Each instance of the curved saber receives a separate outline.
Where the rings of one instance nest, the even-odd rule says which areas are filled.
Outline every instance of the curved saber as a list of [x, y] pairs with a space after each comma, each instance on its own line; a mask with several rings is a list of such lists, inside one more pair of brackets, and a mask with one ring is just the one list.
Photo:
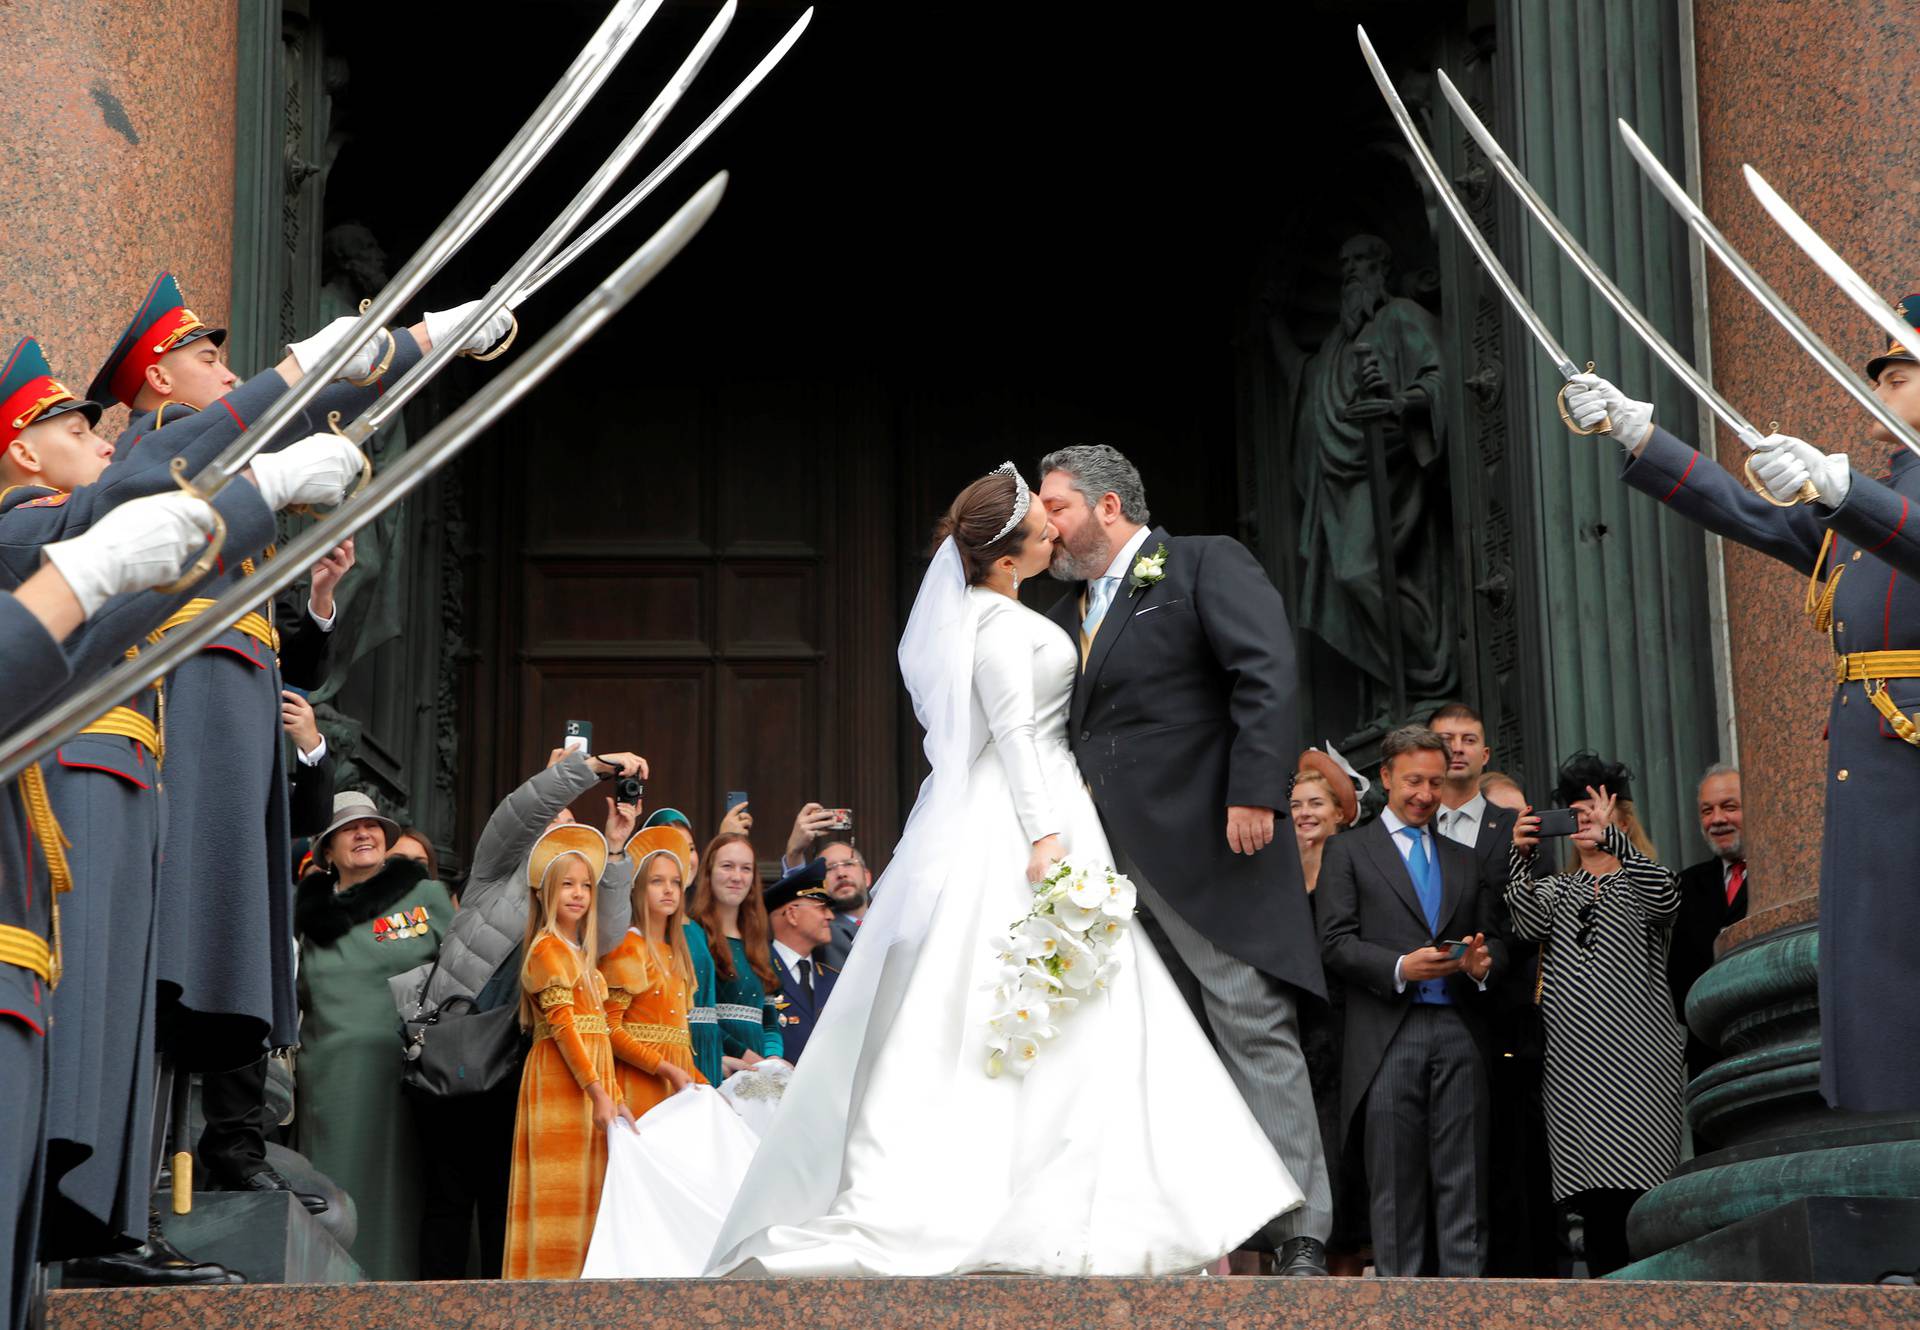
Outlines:
[[1362, 26], [1356, 28], [1364, 59], [1401, 132], [1443, 204], [1469, 246], [1495, 284], [1564, 379], [1570, 380], [1581, 371], [1547, 328], [1493, 252], [1422, 139]]
[[1749, 449], [1759, 449], [1766, 435], [1743, 416], [1685, 357], [1674, 348], [1571, 235], [1443, 71], [1435, 70], [1437, 81], [1453, 112], [1487, 156], [1491, 164], [1557, 246], [1622, 319], [1675, 376], [1729, 426]]
[[203, 615], [167, 636], [160, 646], [109, 670], [46, 715], [11, 734], [0, 745], [0, 779], [9, 780], [121, 699], [168, 673], [265, 598], [301, 579], [322, 554], [406, 497], [533, 388], [576, 349], [587, 341], [684, 248], [716, 209], [728, 181], [724, 171], [711, 179], [623, 264], [521, 357], [403, 454], [358, 500], [303, 531], [257, 574], [232, 587]]
[[1920, 454], [1920, 436], [1900, 417], [1889, 409], [1856, 372], [1816, 335], [1786, 301], [1766, 283], [1653, 154], [1625, 119], [1615, 122], [1631, 156], [1704, 244], [1806, 353], [1900, 442]]
[[617, 146], [557, 216], [469, 314], [409, 372], [358, 415], [341, 433], [359, 445], [397, 415], [453, 359], [474, 331], [505, 306], [524, 278], [549, 258], [640, 153], [704, 67], [737, 13], [738, 0], [727, 0], [683, 62]]
[[810, 23], [813, 11], [810, 6], [771, 50], [722, 103], [643, 180], [548, 264], [526, 281], [507, 303], [507, 309], [516, 309], [572, 263], [583, 252], [635, 209], [734, 112], [786, 55]]
[[540, 105], [469, 191], [365, 310], [350, 334], [283, 395], [191, 480], [190, 489], [203, 497], [211, 497], [242, 471], [248, 462], [335, 377], [365, 340], [387, 325], [405, 302], [471, 238], [548, 152], [611, 73], [665, 0], [619, 0]]

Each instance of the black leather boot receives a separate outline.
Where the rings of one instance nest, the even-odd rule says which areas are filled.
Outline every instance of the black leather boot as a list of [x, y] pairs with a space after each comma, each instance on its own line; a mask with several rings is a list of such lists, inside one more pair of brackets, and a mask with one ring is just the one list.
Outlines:
[[164, 1234], [157, 1209], [150, 1207], [148, 1241], [130, 1251], [75, 1259], [65, 1263], [62, 1282], [64, 1287], [221, 1285], [246, 1283], [243, 1275], [215, 1262], [196, 1262], [176, 1249]]

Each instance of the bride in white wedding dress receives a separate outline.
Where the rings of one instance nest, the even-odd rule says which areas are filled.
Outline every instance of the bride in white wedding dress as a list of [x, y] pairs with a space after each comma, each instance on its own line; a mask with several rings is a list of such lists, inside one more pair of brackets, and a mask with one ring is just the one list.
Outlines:
[[1148, 939], [1131, 928], [1113, 982], [1065, 1017], [1025, 1077], [986, 1075], [988, 1024], [999, 965], [994, 941], [1033, 906], [1030, 885], [1056, 856], [1111, 864], [1107, 842], [1067, 743], [1065, 728], [1077, 668], [1076, 647], [1058, 627], [1014, 599], [1020, 581], [1047, 568], [1054, 532], [1011, 463], [961, 492], [899, 648], [932, 769], [844, 970], [722, 1228], [709, 1274], [879, 1276], [1012, 1272], [1058, 1275], [1145, 1275], [1191, 1271], [1213, 1262], [1302, 1197], [1196, 1023]]

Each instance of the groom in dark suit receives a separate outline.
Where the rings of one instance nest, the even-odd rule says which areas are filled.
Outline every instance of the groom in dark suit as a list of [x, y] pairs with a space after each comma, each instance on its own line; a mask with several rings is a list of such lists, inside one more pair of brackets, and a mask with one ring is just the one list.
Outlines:
[[1423, 726], [1393, 730], [1383, 739], [1381, 777], [1389, 803], [1379, 819], [1329, 841], [1316, 891], [1326, 962], [1347, 983], [1341, 1116], [1344, 1134], [1358, 1116], [1363, 1127], [1376, 1270], [1382, 1276], [1479, 1276], [1488, 1256], [1491, 1052], [1484, 1008], [1488, 981], [1504, 966], [1498, 886], [1484, 879], [1475, 850], [1438, 834], [1433, 826], [1449, 767], [1447, 742]]
[[1250, 1109], [1306, 1197], [1302, 1207], [1270, 1222], [1260, 1239], [1273, 1245], [1280, 1274], [1323, 1275], [1332, 1204], [1297, 1019], [1302, 995], [1325, 1000], [1325, 982], [1293, 836], [1275, 834], [1297, 755], [1294, 659], [1284, 603], [1250, 552], [1228, 536], [1177, 537], [1152, 527], [1138, 471], [1117, 449], [1100, 445], [1065, 448], [1041, 459], [1039, 496], [1059, 536], [1050, 571], [1082, 588], [1056, 605], [1050, 616], [1079, 643], [1082, 666], [1070, 707], [1069, 740], [1121, 869], [1138, 886], [1141, 922], [1217, 1041], [1223, 1060]]

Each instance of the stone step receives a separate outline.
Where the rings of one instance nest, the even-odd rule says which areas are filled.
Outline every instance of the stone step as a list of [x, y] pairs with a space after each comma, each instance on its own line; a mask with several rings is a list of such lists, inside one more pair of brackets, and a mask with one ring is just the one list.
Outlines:
[[1549, 1281], [1219, 1278], [1073, 1279], [977, 1276], [958, 1278], [843, 1280], [826, 1279], [413, 1283], [166, 1290], [74, 1290], [49, 1295], [47, 1330], [132, 1330], [136, 1327], [182, 1326], [197, 1330], [432, 1330], [522, 1330], [526, 1327], [700, 1327], [704, 1330], [872, 1330], [876, 1327], [954, 1327], [958, 1330], [1135, 1330], [1188, 1330], [1229, 1325], [1245, 1330], [1431, 1330], [1445, 1325], [1487, 1330], [1612, 1330], [1616, 1327], [1684, 1326], [1691, 1330], [1777, 1326], [1817, 1330], [1920, 1324], [1920, 1288], [1887, 1286]]
[[1807, 1197], [1789, 1202], [1628, 1266], [1616, 1277], [1661, 1280], [1764, 1279], [1808, 1283], [1864, 1283], [1897, 1273], [1911, 1275], [1920, 1270], [1920, 1199], [1887, 1197]]
[[196, 1192], [190, 1213], [178, 1216], [161, 1200], [162, 1227], [175, 1246], [197, 1260], [215, 1261], [245, 1275], [250, 1283], [271, 1285], [356, 1283], [365, 1277], [349, 1254], [291, 1193]]

